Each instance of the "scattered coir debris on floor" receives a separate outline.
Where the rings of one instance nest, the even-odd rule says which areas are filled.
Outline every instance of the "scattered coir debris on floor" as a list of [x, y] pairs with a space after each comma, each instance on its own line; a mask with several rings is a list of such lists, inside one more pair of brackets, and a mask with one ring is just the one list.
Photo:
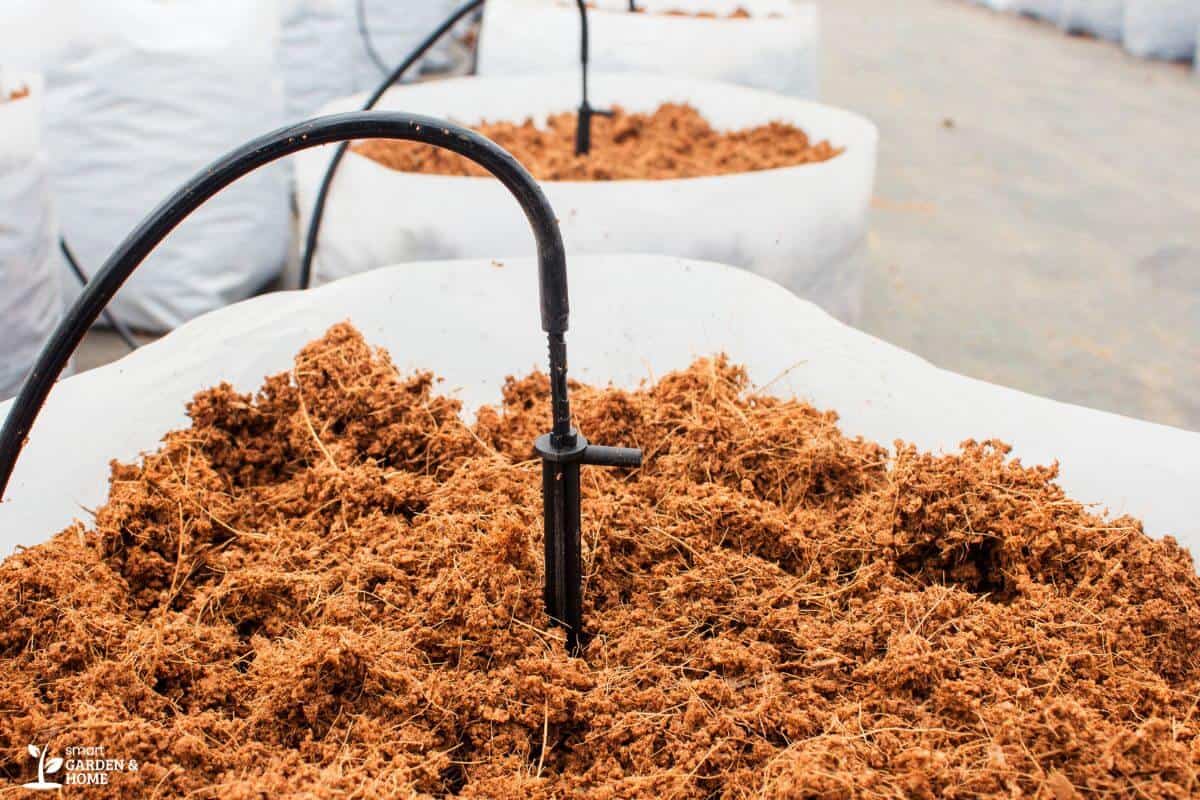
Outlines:
[[647, 465], [635, 473], [587, 469], [584, 478], [585, 608], [592, 639], [583, 658], [570, 658], [542, 612], [540, 470], [530, 444], [548, 425], [547, 380], [540, 373], [507, 383], [501, 407], [484, 409], [469, 429], [427, 373], [404, 377], [345, 323], [299, 353], [292, 372], [271, 377], [254, 397], [223, 386], [200, 393], [188, 407], [192, 422], [138, 464], [113, 464], [111, 496], [90, 527], [80, 524], [0, 564], [0, 769], [5, 785], [35, 779], [27, 745], [96, 746], [141, 766], [88, 796], [225, 798], [431, 796], [514, 798], [1188, 797], [1200, 793], [1199, 583], [1190, 558], [1174, 541], [1148, 539], [1135, 519], [1095, 516], [1055, 487], [1055, 468], [1022, 466], [997, 442], [966, 442], [959, 455], [930, 455], [898, 443], [896, 452], [839, 433], [834, 413], [749, 393], [745, 372], [721, 358], [702, 360], [637, 392], [576, 387], [577, 422], [590, 437], [644, 448]]
[[[10, 101], [14, 101], [26, 98], [30, 95], [30, 90], [27, 85], [22, 87], [15, 89], [9, 91], [6, 99]], [[0, 100], [5, 99], [2, 94], [0, 96]]]
[[[790, 124], [775, 122], [739, 131], [718, 132], [691, 105], [666, 103], [650, 114], [628, 112], [617, 107], [612, 117], [593, 117], [591, 152], [583, 156], [575, 155], [576, 112], [564, 112], [549, 116], [543, 128], [529, 118], [524, 123], [486, 122], [472, 127], [516, 157], [539, 180], [596, 181], [642, 179], [659, 180], [733, 174], [822, 162], [845, 152], [824, 140], [814, 143], [804, 131]], [[394, 170], [447, 175], [487, 176], [485, 169], [449, 151], [418, 143], [387, 140], [370, 140], [357, 145], [353, 150]]]

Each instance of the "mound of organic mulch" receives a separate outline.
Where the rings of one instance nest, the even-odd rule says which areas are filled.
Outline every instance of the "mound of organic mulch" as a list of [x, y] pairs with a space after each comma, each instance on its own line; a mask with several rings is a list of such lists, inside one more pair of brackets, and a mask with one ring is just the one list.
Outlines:
[[[691, 105], [666, 103], [650, 114], [630, 113], [617, 107], [612, 117], [594, 116], [590, 153], [579, 157], [575, 153], [576, 112], [552, 114], [542, 128], [529, 118], [524, 123], [500, 122], [478, 124], [473, 128], [515, 156], [538, 180], [598, 181], [640, 179], [656, 180], [733, 174], [822, 162], [845, 152], [824, 140], [814, 143], [805, 132], [793, 125], [777, 122], [738, 131], [718, 132]], [[482, 176], [489, 174], [472, 162], [446, 150], [418, 143], [387, 140], [370, 140], [355, 146], [355, 151], [394, 170], [447, 175]]]
[[269, 378], [254, 397], [223, 386], [200, 393], [188, 407], [192, 422], [139, 464], [113, 464], [111, 495], [91, 526], [79, 525], [0, 564], [0, 769], [6, 785], [36, 778], [30, 741], [56, 752], [89, 745], [141, 765], [88, 796], [232, 798], [461, 795], [478, 798], [1185, 797], [1199, 793], [1200, 587], [1190, 557], [1171, 540], [1151, 541], [1135, 519], [1099, 517], [1062, 494], [1052, 467], [1024, 467], [995, 442], [966, 442], [958, 455], [934, 456], [897, 443], [896, 452], [838, 433], [835, 414], [750, 393], [744, 371], [720, 358], [702, 360], [637, 392], [576, 387], [576, 422], [594, 441], [643, 447], [646, 466], [633, 473], [587, 467], [584, 476], [585, 614], [594, 636], [582, 658], [569, 658], [542, 610], [540, 472], [530, 442], [548, 426], [547, 379], [538, 373], [506, 384], [501, 407], [483, 409], [469, 428], [429, 374], [402, 376], [345, 324], [300, 352], [293, 371]]
[[[728, 14], [723, 15], [719, 15], [715, 12], [709, 11], [690, 11], [674, 9], [656, 13], [668, 16], [677, 16], [707, 19], [748, 19], [752, 17], [749, 11], [743, 7], [739, 6]], [[634, 13], [649, 13], [645, 8], [636, 8]], [[777, 13], [770, 16], [775, 17], [779, 16]]]
[[[697, 19], [750, 19], [751, 13], [741, 6], [739, 6], [732, 11], [726, 14], [719, 14], [713, 11], [684, 11], [676, 10], [661, 12], [665, 14], [669, 17], [694, 17]], [[772, 17], [778, 17], [780, 14], [772, 14]], [[643, 11], [641, 7], [636, 11]]]

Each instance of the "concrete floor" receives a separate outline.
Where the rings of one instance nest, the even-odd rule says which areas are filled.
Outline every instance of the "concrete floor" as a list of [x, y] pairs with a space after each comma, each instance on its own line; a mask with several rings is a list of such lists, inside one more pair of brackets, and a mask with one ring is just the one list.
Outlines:
[[881, 129], [880, 160], [870, 242], [868, 293], [862, 327], [947, 369], [1066, 401], [1200, 430], [1200, 79], [1185, 66], [1134, 60], [1113, 44], [1063, 35], [1054, 27], [954, 0], [831, 0], [822, 3], [823, 100], [869, 115]]
[[[1183, 66], [1139, 61], [1112, 44], [1065, 36], [1050, 26], [980, 8], [961, 0], [817, 0], [822, 7], [823, 99], [868, 115], [881, 127], [881, 151], [869, 249], [868, 286], [862, 327], [947, 369], [1059, 399], [1200, 431], [1200, 79]], [[80, 369], [115, 358], [123, 350], [109, 333], [91, 336], [77, 359]]]

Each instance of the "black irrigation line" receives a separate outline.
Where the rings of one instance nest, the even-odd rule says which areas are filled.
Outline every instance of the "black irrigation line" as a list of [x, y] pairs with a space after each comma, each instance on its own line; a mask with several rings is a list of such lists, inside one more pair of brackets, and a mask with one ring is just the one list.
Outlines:
[[330, 143], [369, 138], [419, 142], [450, 150], [477, 163], [503, 183], [524, 210], [537, 244], [541, 326], [548, 340], [552, 425], [550, 432], [538, 438], [533, 447], [543, 461], [543, 503], [545, 534], [545, 605], [551, 621], [565, 627], [568, 646], [574, 654], [582, 650], [581, 465], [635, 467], [641, 464], [641, 450], [590, 445], [571, 425], [567, 376], [566, 332], [568, 328], [569, 309], [565, 252], [556, 215], [537, 183], [515, 158], [491, 141], [470, 130], [439, 119], [393, 111], [362, 111], [327, 116], [281, 128], [251, 141], [214, 161], [153, 210], [124, 240], [85, 287], [38, 356], [0, 430], [0, 501], [3, 497], [29, 433], [54, 384], [84, 336], [118, 290], [158, 244], [188, 216], [225, 187], [259, 167], [302, 150]]
[[387, 74], [388, 69], [381, 56], [375, 46], [371, 36], [367, 19], [366, 0], [356, 0], [356, 21], [359, 34], [365, 50], [369, 58], [382, 74]]
[[[592, 119], [595, 115], [612, 116], [612, 111], [593, 109], [589, 102], [588, 79], [589, 57], [589, 44], [590, 40], [588, 24], [587, 6], [585, 0], [575, 0], [580, 16], [581, 103], [577, 112], [575, 150], [576, 156], [590, 153]], [[631, 0], [631, 11], [633, 5]]]
[[[131, 352], [137, 349], [139, 345], [131, 330], [106, 307], [102, 312], [101, 316], [105, 323], [111, 327]], [[60, 237], [59, 242], [59, 248], [68, 266], [84, 288], [87, 286], [89, 279], [71, 250], [65, 239]]]
[[[300, 268], [300, 288], [307, 289], [311, 285], [314, 259], [329, 192], [340, 164], [344, 158], [349, 146], [349, 142], [342, 142], [337, 148], [328, 165], [318, 188], [306, 233]], [[415, 48], [375, 89], [364, 104], [361, 110], [365, 111], [372, 110], [389, 88], [397, 82], [448, 32], [462, 19], [483, 5], [484, 0], [471, 0], [456, 10]], [[361, 10], [363, 0], [359, 0]]]

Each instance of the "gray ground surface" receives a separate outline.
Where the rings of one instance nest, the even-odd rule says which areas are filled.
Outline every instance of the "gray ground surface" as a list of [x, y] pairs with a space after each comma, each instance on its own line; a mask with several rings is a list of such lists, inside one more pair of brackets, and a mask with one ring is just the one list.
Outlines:
[[1200, 430], [1200, 79], [1185, 66], [1133, 60], [1116, 45], [1063, 35], [1056, 28], [955, 0], [829, 0], [823, 3], [823, 98], [869, 115], [881, 129], [881, 151], [872, 226], [868, 290], [862, 327], [945, 368], [1049, 397]]
[[[1052, 27], [978, 8], [962, 0], [822, 0], [823, 94], [825, 101], [865, 113], [881, 128], [881, 151], [870, 246], [866, 311], [862, 327], [945, 368], [1058, 399], [1200, 430], [1200, 80], [1185, 67], [1135, 60], [1113, 44], [1064, 36]], [[92, 335], [77, 360], [82, 369], [122, 353], [110, 334]]]

